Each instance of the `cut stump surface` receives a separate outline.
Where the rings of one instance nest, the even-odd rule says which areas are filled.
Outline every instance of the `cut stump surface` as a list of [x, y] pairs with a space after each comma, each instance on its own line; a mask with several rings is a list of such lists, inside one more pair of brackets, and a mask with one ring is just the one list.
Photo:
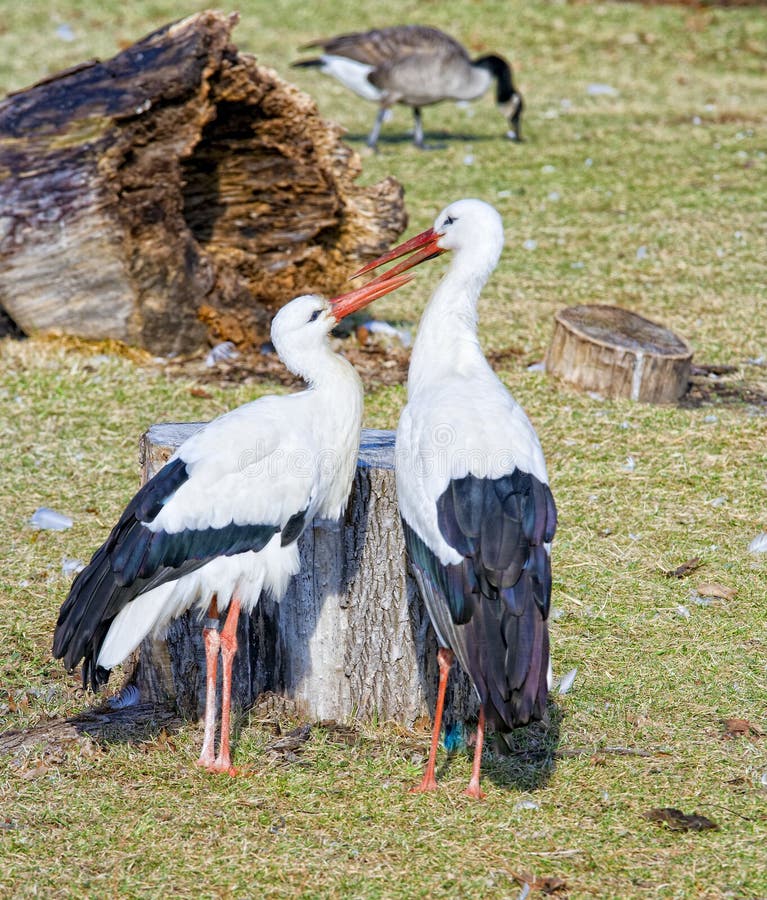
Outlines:
[[686, 341], [665, 327], [625, 309], [603, 305], [581, 305], [560, 310], [556, 315], [554, 333], [546, 358], [546, 371], [583, 390], [593, 391], [610, 398], [623, 398], [652, 403], [674, 403], [687, 391], [693, 353]]

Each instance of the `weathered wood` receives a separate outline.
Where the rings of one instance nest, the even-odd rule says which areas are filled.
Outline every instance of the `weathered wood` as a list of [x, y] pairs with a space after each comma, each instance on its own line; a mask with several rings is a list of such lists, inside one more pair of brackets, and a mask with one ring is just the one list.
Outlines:
[[547, 371], [584, 390], [593, 391], [610, 398], [625, 398], [652, 403], [669, 403], [677, 401], [687, 390], [693, 352], [686, 342], [667, 328], [622, 308], [600, 305], [580, 305], [557, 312], [553, 337], [546, 356]]
[[163, 354], [197, 349], [207, 337], [257, 345], [268, 336], [268, 324], [276, 308], [295, 295], [309, 291], [336, 293], [359, 261], [381, 253], [406, 225], [401, 186], [392, 178], [364, 188], [353, 184], [362, 169], [358, 155], [341, 141], [341, 127], [321, 120], [314, 101], [246, 54], [240, 54], [229, 39], [238, 17], [207, 11], [158, 30], [106, 62], [88, 62], [0, 101], [0, 304], [23, 331], [62, 331], [91, 338], [113, 337]]
[[[393, 432], [364, 430], [359, 460], [346, 517], [339, 522], [315, 521], [300, 538], [301, 569], [279, 604], [264, 596], [250, 618], [241, 617], [238, 634], [240, 646], [233, 675], [235, 702], [241, 707], [249, 707], [263, 690], [290, 697], [301, 714], [313, 719], [377, 718], [411, 724], [434, 709], [437, 682], [436, 641], [414, 581], [408, 572], [395, 488]], [[143, 701], [174, 702], [185, 717], [199, 717], [203, 712], [205, 663], [200, 621], [189, 614], [171, 625], [166, 641], [147, 640], [142, 644], [129, 681], [138, 685]], [[142, 469], [145, 480], [157, 471], [181, 442], [199, 428], [200, 424], [154, 425], [142, 438]], [[465, 719], [477, 713], [476, 697], [466, 676], [456, 671], [451, 678], [446, 719]]]

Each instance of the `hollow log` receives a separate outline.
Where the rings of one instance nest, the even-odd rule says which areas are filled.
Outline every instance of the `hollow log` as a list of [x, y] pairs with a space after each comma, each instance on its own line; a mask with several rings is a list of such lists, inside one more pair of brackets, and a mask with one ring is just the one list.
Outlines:
[[553, 337], [547, 352], [545, 364], [548, 372], [583, 390], [596, 392], [605, 397], [624, 398], [651, 403], [674, 403], [687, 391], [693, 353], [686, 341], [663, 326], [622, 308], [603, 305], [581, 305], [560, 310], [556, 315]]
[[[438, 677], [436, 640], [415, 583], [408, 571], [404, 541], [396, 500], [393, 431], [364, 430], [357, 469], [345, 518], [339, 521], [314, 521], [299, 539], [301, 568], [280, 603], [263, 595], [251, 617], [241, 616], [238, 631], [239, 650], [233, 668], [233, 700], [241, 709], [251, 706], [263, 691], [285, 696], [300, 715], [314, 720], [359, 718], [397, 721], [408, 726], [434, 710]], [[203, 714], [205, 694], [205, 664], [201, 620], [191, 612], [172, 624], [165, 640], [146, 639], [140, 647], [126, 682], [138, 686], [143, 702], [175, 703], [182, 716], [195, 719]], [[200, 424], [154, 425], [142, 438], [143, 479], [151, 477], [175, 450]], [[477, 715], [477, 699], [467, 677], [456, 666], [451, 676], [446, 707], [446, 721], [462, 721]]]
[[105, 62], [92, 61], [60, 73], [0, 102], [0, 305], [24, 332], [57, 331], [92, 338], [113, 337], [163, 355], [197, 349], [206, 338], [258, 345], [267, 335], [271, 316], [288, 298], [310, 291], [336, 293], [359, 261], [381, 254], [407, 225], [400, 185], [392, 177], [366, 188], [353, 184], [361, 169], [359, 155], [341, 141], [342, 128], [320, 118], [314, 101], [248, 55], [239, 53], [229, 38], [238, 16], [206, 11], [160, 29]]

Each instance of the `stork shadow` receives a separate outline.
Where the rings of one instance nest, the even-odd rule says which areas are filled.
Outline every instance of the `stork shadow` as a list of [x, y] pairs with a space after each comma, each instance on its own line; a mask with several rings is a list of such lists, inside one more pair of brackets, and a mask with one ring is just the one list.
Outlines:
[[489, 752], [483, 753], [482, 776], [500, 788], [522, 792], [539, 790], [547, 785], [555, 770], [563, 711], [556, 702], [550, 700], [547, 709], [547, 721], [530, 723], [506, 734], [488, 733], [487, 747]]
[[[563, 712], [555, 702], [550, 701], [547, 710], [547, 722], [533, 722], [505, 734], [487, 730], [483, 750], [481, 775], [482, 781], [491, 780], [495, 786], [508, 791], [527, 792], [539, 790], [547, 785], [555, 769]], [[456, 759], [463, 753], [470, 761], [473, 757], [477, 720], [449, 724], [444, 733], [444, 742], [448, 747], [447, 755], [438, 770], [437, 778], [441, 779], [449, 774]]]
[[146, 703], [117, 708], [113, 708], [107, 703], [100, 706], [86, 709], [72, 717], [51, 719], [30, 728], [21, 730], [9, 730], [0, 734], [0, 756], [13, 756], [34, 754], [35, 758], [45, 759], [49, 755], [59, 757], [65, 748], [75, 745], [83, 738], [88, 738], [100, 744], [150, 742], [165, 734], [173, 734], [182, 727], [183, 722], [176, 712], [168, 706]]

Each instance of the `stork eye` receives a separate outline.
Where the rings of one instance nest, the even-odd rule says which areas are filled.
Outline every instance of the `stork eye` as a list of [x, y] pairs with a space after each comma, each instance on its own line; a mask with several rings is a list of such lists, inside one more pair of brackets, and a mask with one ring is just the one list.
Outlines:
[[444, 221], [444, 226], [448, 226], [453, 224], [456, 220], [456, 218], [448, 215]]
[[316, 321], [317, 319], [320, 315], [322, 311], [321, 309], [316, 309], [318, 310], [313, 311], [311, 315], [308, 320], [309, 323]]

